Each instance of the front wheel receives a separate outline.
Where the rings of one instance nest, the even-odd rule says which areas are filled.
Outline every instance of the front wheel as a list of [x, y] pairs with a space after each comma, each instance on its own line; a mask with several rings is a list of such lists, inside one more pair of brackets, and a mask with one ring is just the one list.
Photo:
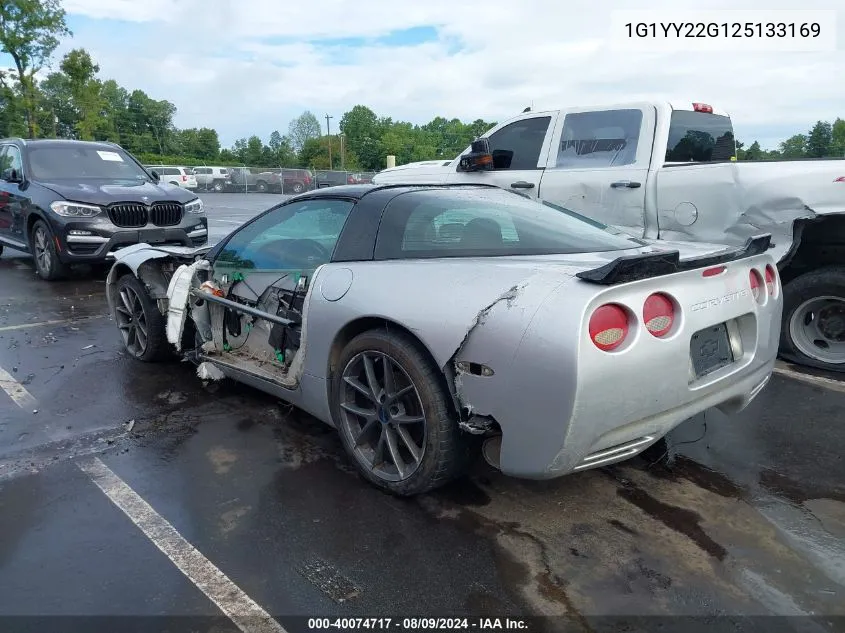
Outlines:
[[292, 191], [294, 194], [298, 194], [302, 193], [305, 189], [303, 183], [297, 182], [292, 185]]
[[782, 354], [800, 364], [833, 371], [845, 372], [845, 267], [826, 267], [799, 276], [784, 286], [784, 306], [781, 345]]
[[364, 478], [392, 494], [410, 496], [426, 492], [445, 484], [462, 473], [471, 456], [469, 440], [458, 428], [441, 372], [420, 347], [407, 336], [373, 329], [355, 337], [342, 352], [338, 372], [333, 378], [332, 409], [343, 446]]
[[266, 182], [260, 181], [256, 183], [256, 188], [257, 192], [262, 193], [266, 193], [268, 189], [268, 186]]
[[124, 346], [128, 353], [138, 360], [152, 362], [162, 360], [170, 356], [171, 351], [166, 335], [166, 323], [165, 318], [140, 281], [133, 274], [126, 274], [117, 281], [115, 292], [113, 316], [124, 342]]
[[68, 271], [68, 267], [60, 261], [56, 244], [51, 230], [43, 220], [37, 220], [32, 228], [31, 237], [31, 247], [35, 262], [36, 272], [43, 280], [52, 281], [64, 278]]
[[214, 182], [212, 187], [213, 191], [219, 193], [224, 191], [224, 183], [219, 181], [215, 181], [217, 182]]

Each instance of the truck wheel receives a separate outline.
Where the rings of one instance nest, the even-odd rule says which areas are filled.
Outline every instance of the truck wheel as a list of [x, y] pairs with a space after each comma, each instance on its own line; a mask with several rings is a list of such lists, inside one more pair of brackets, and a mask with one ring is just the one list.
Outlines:
[[136, 359], [147, 362], [152, 362], [167, 359], [171, 354], [171, 349], [166, 336], [166, 321], [155, 302], [151, 299], [142, 283], [132, 274], [126, 274], [119, 279], [116, 285], [113, 312], [113, 317], [122, 336], [125, 349]]
[[399, 496], [417, 495], [441, 486], [461, 474], [471, 455], [469, 439], [458, 428], [441, 372], [413, 340], [406, 336], [381, 330], [371, 330], [358, 335], [343, 350], [333, 379], [331, 405], [342, 443], [358, 471], [365, 479], [386, 491]]
[[31, 243], [31, 251], [34, 257], [37, 274], [44, 280], [53, 281], [65, 277], [68, 271], [68, 267], [60, 261], [52, 232], [43, 220], [37, 220], [33, 225], [30, 237]]
[[303, 183], [297, 182], [295, 182], [292, 186], [292, 192], [295, 194], [299, 194], [303, 192], [304, 191], [304, 187]]
[[784, 286], [784, 306], [781, 345], [782, 355], [801, 364], [832, 371], [845, 372], [845, 267], [826, 267], [799, 276]]
[[263, 181], [258, 181], [256, 184], [256, 188], [258, 192], [263, 193], [267, 192], [268, 188], [267, 183]]
[[213, 191], [219, 193], [224, 191], [224, 183], [221, 181], [215, 181], [212, 186]]

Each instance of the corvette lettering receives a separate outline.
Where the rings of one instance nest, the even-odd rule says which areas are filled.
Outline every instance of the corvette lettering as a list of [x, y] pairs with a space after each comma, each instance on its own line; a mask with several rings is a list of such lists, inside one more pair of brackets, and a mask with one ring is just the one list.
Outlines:
[[694, 312], [725, 304], [747, 296], [751, 292], [747, 289], [742, 289], [719, 297], [706, 300], [692, 305], [690, 310]]

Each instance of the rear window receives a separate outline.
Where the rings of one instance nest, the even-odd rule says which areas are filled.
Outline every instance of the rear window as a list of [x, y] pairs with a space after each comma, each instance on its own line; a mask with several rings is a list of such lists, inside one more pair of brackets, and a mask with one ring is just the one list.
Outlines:
[[528, 199], [506, 191], [473, 189], [442, 191], [429, 190], [400, 194], [388, 205], [382, 220], [375, 252], [376, 259], [392, 259], [565, 254], [620, 250], [640, 247], [642, 242], [561, 207]]
[[730, 161], [735, 154], [735, 140], [730, 117], [702, 112], [675, 110], [671, 116], [668, 144], [666, 156], [666, 162], [699, 162]]
[[225, 168], [221, 168], [220, 170], [219, 168], [219, 173], [224, 175], [227, 174], [228, 174], [228, 170]]

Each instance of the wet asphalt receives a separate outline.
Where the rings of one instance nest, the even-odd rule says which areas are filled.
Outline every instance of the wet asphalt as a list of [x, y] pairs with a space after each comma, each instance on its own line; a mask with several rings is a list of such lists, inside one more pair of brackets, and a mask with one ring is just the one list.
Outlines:
[[[844, 630], [845, 609], [845, 384], [804, 381], [779, 373], [746, 411], [729, 419], [714, 411], [687, 421], [647, 454], [622, 464], [543, 483], [508, 479], [479, 462], [469, 477], [439, 492], [405, 501], [384, 495], [357, 478], [331, 428], [259, 392], [228, 382], [204, 386], [188, 363], [142, 364], [126, 358], [107, 310], [103, 270], [79, 270], [69, 281], [40, 282], [27, 256], [7, 250], [0, 259], [0, 365], [36, 399], [21, 406], [0, 391], [0, 630], [130, 630], [126, 623], [147, 623], [154, 630], [236, 631], [229, 620], [77, 466], [95, 455], [264, 610], [284, 621], [288, 616], [553, 615], [536, 626], [567, 624], [569, 630], [621, 630], [619, 622], [594, 616], [789, 616], [793, 618], [731, 620], [732, 630]], [[279, 195], [205, 194], [212, 242], [280, 199]], [[691, 630], [691, 620], [642, 620], [645, 631], [659, 625]], [[134, 616], [115, 626], [80, 616]], [[165, 622], [161, 616], [209, 616]], [[46, 628], [34, 615], [56, 616]]]

